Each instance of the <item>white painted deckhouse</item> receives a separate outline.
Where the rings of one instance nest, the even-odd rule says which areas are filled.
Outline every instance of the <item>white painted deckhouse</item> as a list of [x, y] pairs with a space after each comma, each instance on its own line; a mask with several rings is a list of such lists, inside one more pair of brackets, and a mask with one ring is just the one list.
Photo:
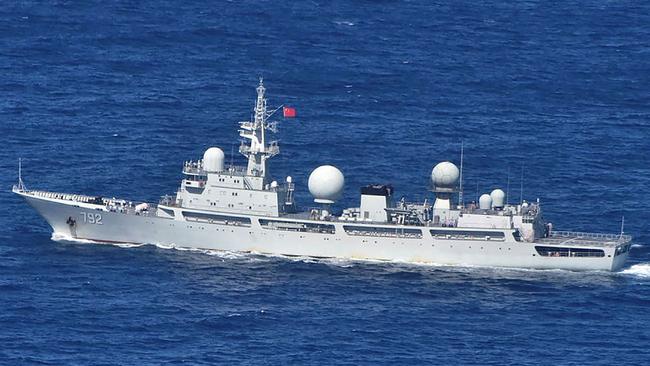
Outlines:
[[259, 81], [253, 121], [239, 122], [239, 135], [243, 139], [238, 151], [249, 160], [246, 166], [225, 166], [223, 151], [215, 146], [207, 149], [201, 159], [185, 162], [182, 170], [183, 178], [175, 196], [163, 196], [158, 203], [135, 203], [120, 199], [26, 189], [20, 174], [13, 192], [23, 197], [60, 236], [106, 243], [146, 243], [170, 246], [300, 256], [349, 258], [457, 265], [496, 266], [525, 268], [616, 271], [622, 267], [629, 253], [631, 237], [623, 234], [605, 234], [559, 231], [543, 220], [540, 202], [507, 204], [504, 191], [497, 189], [480, 197], [478, 204], [465, 205], [454, 197], [461, 193], [461, 170], [451, 162], [441, 162], [432, 169], [431, 180], [435, 201], [414, 203], [393, 200], [393, 189], [390, 185], [372, 184], [361, 188], [359, 207], [344, 209], [340, 215], [334, 215], [329, 207], [342, 195], [345, 178], [336, 167], [324, 165], [312, 171], [307, 184], [319, 208], [299, 212], [294, 201], [294, 183], [290, 176], [276, 182], [269, 175], [269, 159], [279, 153], [279, 143], [267, 140], [267, 131], [275, 131], [277, 125], [269, 121], [264, 85]]

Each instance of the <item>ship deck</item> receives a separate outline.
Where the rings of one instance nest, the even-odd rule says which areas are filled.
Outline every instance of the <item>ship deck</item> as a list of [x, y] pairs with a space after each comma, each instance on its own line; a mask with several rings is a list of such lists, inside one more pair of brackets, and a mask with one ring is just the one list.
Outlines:
[[125, 214], [130, 214], [146, 216], [156, 216], [156, 204], [148, 204], [147, 210], [138, 210], [132, 201], [128, 201], [124, 199], [109, 198], [98, 196], [92, 196], [77, 194], [72, 194], [55, 192], [38, 190], [22, 190], [14, 187], [13, 192], [26, 195], [43, 198], [48, 200], [65, 201], [76, 203], [84, 207], [91, 208], [100, 209], [111, 212], [117, 212]]
[[534, 241], [535, 244], [559, 246], [572, 246], [570, 247], [580, 246], [615, 247], [631, 241], [632, 240], [631, 236], [622, 234], [618, 235], [612, 234], [590, 233], [582, 232], [560, 231], [552, 231], [549, 237], [543, 238], [539, 238]]

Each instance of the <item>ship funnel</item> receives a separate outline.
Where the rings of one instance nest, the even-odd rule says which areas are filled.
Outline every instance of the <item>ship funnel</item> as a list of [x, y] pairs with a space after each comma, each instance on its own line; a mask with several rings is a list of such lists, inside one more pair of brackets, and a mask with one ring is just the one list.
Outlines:
[[479, 201], [479, 208], [483, 210], [489, 210], [492, 206], [492, 199], [490, 195], [488, 194], [484, 194], [480, 196]]

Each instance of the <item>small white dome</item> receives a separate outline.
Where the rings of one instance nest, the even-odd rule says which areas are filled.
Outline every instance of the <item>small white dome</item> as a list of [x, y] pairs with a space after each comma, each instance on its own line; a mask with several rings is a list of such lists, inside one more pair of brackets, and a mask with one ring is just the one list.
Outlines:
[[486, 210], [491, 209], [492, 205], [492, 199], [490, 195], [488, 194], [484, 194], [480, 196], [479, 201], [479, 208], [482, 209]]
[[457, 166], [450, 162], [446, 161], [438, 164], [434, 167], [431, 174], [431, 178], [433, 182], [434, 186], [442, 188], [455, 188], [459, 180], [460, 172]]
[[492, 200], [492, 207], [495, 208], [503, 208], [505, 204], [505, 194], [503, 190], [499, 189], [494, 189], [490, 194], [490, 196]]
[[205, 171], [212, 172], [220, 172], [224, 170], [224, 161], [225, 157], [224, 153], [220, 148], [216, 147], [211, 147], [206, 150], [203, 156], [203, 167]]
[[308, 188], [313, 197], [315, 202], [330, 204], [339, 199], [343, 191], [345, 181], [342, 172], [334, 166], [329, 165], [325, 165], [317, 168], [310, 174], [308, 182]]

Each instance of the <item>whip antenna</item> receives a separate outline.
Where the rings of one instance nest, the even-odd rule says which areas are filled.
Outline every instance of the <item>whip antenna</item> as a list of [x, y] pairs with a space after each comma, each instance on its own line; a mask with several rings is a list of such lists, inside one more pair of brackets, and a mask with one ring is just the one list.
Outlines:
[[464, 206], [463, 195], [463, 170], [464, 150], [464, 141], [461, 140], [461, 147], [460, 168], [460, 174], [459, 181], [460, 179], [459, 196], [459, 206], [462, 208]]
[[507, 179], [506, 196], [506, 205], [509, 205], [509, 196], [510, 178], [510, 166], [508, 166]]
[[523, 198], [524, 180], [524, 166], [522, 162], [521, 171], [520, 190], [520, 204], [523, 204]]
[[624, 216], [622, 216], [621, 224], [620, 237], [622, 240], [624, 233], [624, 225], [625, 221], [624, 220]]
[[19, 158], [18, 161], [19, 162], [18, 167], [18, 187], [17, 187], [20, 191], [24, 191], [25, 189], [25, 187], [22, 178], [22, 158]]

